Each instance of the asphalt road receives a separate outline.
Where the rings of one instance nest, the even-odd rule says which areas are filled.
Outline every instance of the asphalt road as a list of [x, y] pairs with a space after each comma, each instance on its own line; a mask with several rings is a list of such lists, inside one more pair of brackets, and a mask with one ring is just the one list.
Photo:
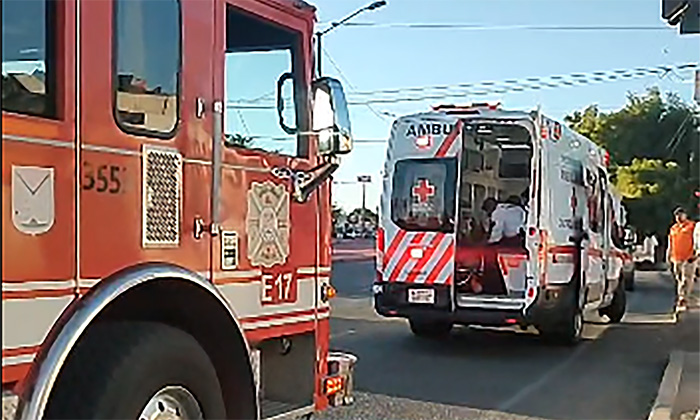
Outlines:
[[552, 346], [540, 341], [536, 333], [504, 329], [457, 328], [449, 338], [439, 341], [426, 341], [413, 337], [405, 321], [381, 318], [374, 314], [370, 298], [374, 269], [374, 261], [334, 262], [332, 281], [339, 294], [333, 301], [331, 344], [332, 349], [348, 351], [360, 357], [355, 373], [356, 404], [352, 406], [332, 409], [320, 415], [319, 419], [530, 419], [645, 419], [655, 398], [668, 355], [678, 340], [671, 311], [673, 293], [669, 277], [656, 272], [637, 272], [637, 290], [628, 294], [628, 313], [620, 324], [611, 325], [591, 313], [584, 329], [584, 342], [573, 348]]

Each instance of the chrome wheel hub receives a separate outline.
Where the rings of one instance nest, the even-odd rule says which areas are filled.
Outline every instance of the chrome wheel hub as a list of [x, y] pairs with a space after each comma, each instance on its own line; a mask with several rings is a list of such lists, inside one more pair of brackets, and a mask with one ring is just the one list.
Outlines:
[[144, 408], [138, 418], [140, 420], [197, 420], [204, 419], [198, 402], [194, 396], [186, 388], [179, 386], [166, 386], [153, 395]]

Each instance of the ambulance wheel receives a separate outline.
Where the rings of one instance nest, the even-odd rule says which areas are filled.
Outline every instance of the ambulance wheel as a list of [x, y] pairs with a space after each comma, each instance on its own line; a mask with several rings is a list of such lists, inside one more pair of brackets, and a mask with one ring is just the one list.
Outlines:
[[626, 311], [626, 297], [625, 288], [621, 283], [616, 289], [614, 293], [613, 299], [610, 305], [606, 307], [599, 310], [599, 315], [603, 316], [607, 316], [612, 323], [619, 323], [622, 319]]
[[575, 345], [580, 342], [582, 335], [584, 321], [583, 316], [583, 309], [585, 302], [585, 293], [580, 293], [578, 288], [571, 288], [568, 299], [562, 310], [561, 315], [563, 319], [558, 323], [538, 329], [544, 338], [555, 344], [568, 345]]
[[164, 418], [173, 419], [217, 419], [226, 418], [226, 412], [216, 371], [207, 354], [193, 337], [181, 330], [163, 324], [147, 322], [114, 322], [94, 325], [75, 347], [59, 376], [46, 410], [46, 419], [128, 419], [148, 420]]
[[449, 334], [453, 326], [451, 322], [437, 321], [433, 322], [417, 321], [410, 318], [409, 322], [411, 330], [413, 334], [420, 337], [433, 338], [445, 337]]

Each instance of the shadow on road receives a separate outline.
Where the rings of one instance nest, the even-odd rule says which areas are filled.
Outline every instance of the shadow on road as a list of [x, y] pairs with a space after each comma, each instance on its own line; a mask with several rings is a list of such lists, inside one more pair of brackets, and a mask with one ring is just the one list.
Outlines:
[[[459, 327], [446, 339], [432, 341], [413, 337], [405, 323], [341, 319], [332, 319], [332, 329], [336, 332], [351, 328], [355, 331], [332, 342], [333, 347], [349, 351], [359, 356], [356, 372], [356, 388], [372, 393], [549, 419], [638, 419], [645, 418], [653, 402], [668, 353], [674, 342], [674, 324], [659, 321], [669, 310], [672, 299], [672, 289], [668, 283], [646, 276], [630, 296], [628, 320], [614, 326], [600, 321], [586, 325], [584, 335], [587, 339], [576, 347], [554, 346], [543, 341], [533, 332]], [[344, 293], [364, 297], [370, 281], [355, 288], [347, 287]], [[352, 268], [337, 266], [341, 270]]]

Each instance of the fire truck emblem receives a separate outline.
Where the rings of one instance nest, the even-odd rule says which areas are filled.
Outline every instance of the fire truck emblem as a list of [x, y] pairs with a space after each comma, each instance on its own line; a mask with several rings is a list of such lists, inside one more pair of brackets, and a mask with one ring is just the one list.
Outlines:
[[285, 262], [289, 254], [290, 213], [289, 208], [289, 194], [283, 185], [278, 185], [267, 181], [263, 183], [253, 182], [251, 188], [248, 192], [247, 235], [248, 240], [247, 255], [252, 266], [262, 266], [268, 268]]
[[36, 235], [48, 232], [54, 224], [55, 218], [54, 179], [54, 168], [12, 166], [12, 217], [15, 228], [25, 234]]

